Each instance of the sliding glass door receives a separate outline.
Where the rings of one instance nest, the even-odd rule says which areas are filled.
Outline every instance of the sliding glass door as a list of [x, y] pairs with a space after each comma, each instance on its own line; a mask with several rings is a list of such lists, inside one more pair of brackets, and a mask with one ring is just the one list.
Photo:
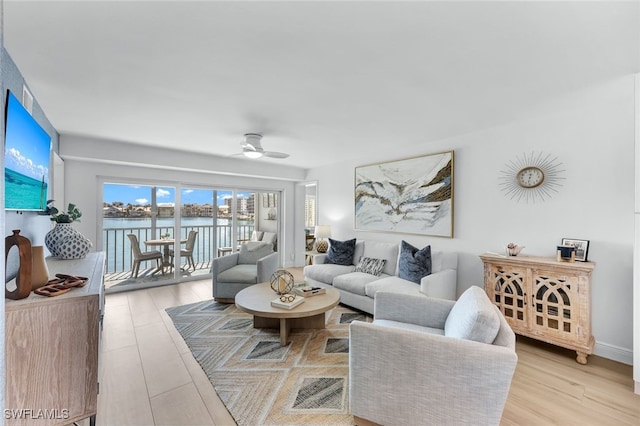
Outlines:
[[[106, 266], [105, 287], [114, 291], [207, 277], [211, 274], [212, 259], [238, 251], [241, 244], [266, 231], [277, 250], [278, 193], [272, 193], [220, 188], [206, 188], [191, 186], [171, 186], [110, 182], [103, 184], [103, 249], [106, 254]], [[263, 231], [254, 235], [254, 230]]]
[[103, 249], [106, 254], [106, 267], [105, 288], [124, 286], [173, 278], [172, 254], [174, 250], [175, 222], [176, 218], [175, 205], [175, 187], [166, 186], [138, 185], [115, 183], [104, 183], [103, 188], [103, 214], [102, 231]]

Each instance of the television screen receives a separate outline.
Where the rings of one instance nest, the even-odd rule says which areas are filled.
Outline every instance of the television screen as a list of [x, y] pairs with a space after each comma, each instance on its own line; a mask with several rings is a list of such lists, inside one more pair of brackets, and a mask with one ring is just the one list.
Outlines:
[[5, 209], [26, 211], [45, 210], [49, 183], [49, 174], [51, 137], [45, 132], [31, 115], [11, 92], [7, 90], [5, 141]]

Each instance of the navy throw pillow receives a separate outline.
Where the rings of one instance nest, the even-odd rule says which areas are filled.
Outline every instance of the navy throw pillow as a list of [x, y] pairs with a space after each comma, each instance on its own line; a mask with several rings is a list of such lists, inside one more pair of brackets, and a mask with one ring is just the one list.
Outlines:
[[330, 245], [325, 262], [326, 263], [336, 264], [341, 265], [352, 265], [355, 250], [356, 238], [350, 240], [344, 241], [339, 241], [329, 238]]
[[430, 275], [432, 270], [431, 249], [430, 245], [420, 249], [415, 247], [403, 240], [401, 245], [398, 277], [420, 284], [420, 280], [425, 276]]

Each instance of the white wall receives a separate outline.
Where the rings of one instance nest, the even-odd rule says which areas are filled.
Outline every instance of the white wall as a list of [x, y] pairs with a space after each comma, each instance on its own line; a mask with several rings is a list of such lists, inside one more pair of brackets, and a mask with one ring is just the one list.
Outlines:
[[[282, 266], [303, 265], [304, 253], [297, 253], [294, 244], [294, 221], [285, 219], [294, 216], [295, 190], [296, 182], [304, 176], [305, 171], [301, 169], [258, 162], [243, 161], [155, 148], [151, 149], [143, 146], [72, 136], [60, 136], [60, 155], [65, 161], [65, 203], [75, 202], [83, 213], [82, 222], [73, 225], [94, 243], [94, 250], [100, 250], [101, 240], [99, 219], [102, 215], [102, 181], [107, 180], [123, 180], [153, 182], [162, 185], [183, 185], [262, 190], [271, 192], [282, 191], [283, 197], [282, 225], [278, 243]], [[234, 170], [238, 173], [251, 173], [251, 177], [236, 176]], [[278, 173], [285, 178], [277, 179]]]
[[[536, 114], [501, 126], [432, 143], [407, 144], [403, 141], [372, 141], [372, 146], [380, 146], [379, 151], [371, 150], [357, 160], [310, 170], [306, 179], [318, 179], [319, 223], [331, 224], [334, 239], [354, 238], [390, 241], [404, 239], [415, 245], [431, 244], [436, 249], [461, 251], [458, 292], [473, 284], [483, 285], [482, 263], [477, 255], [485, 251], [500, 251], [509, 242], [526, 245], [523, 254], [555, 256], [555, 246], [565, 237], [591, 240], [589, 259], [597, 263], [592, 278], [592, 311], [595, 354], [632, 364], [632, 258], [634, 239], [634, 94], [633, 76], [629, 76], [594, 86], [539, 106]], [[454, 239], [404, 234], [361, 232], [354, 231], [353, 208], [354, 167], [379, 162], [427, 154], [451, 149], [455, 150], [454, 205]], [[505, 197], [499, 187], [500, 172], [509, 161], [532, 151], [550, 153], [564, 165], [566, 178], [555, 197], [543, 202], [518, 203]]]

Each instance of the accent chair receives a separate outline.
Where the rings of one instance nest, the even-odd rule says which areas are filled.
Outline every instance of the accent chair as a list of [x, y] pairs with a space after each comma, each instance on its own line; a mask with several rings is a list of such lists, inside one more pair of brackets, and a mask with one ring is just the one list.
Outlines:
[[482, 288], [473, 285], [455, 301], [399, 293], [381, 292], [376, 294], [374, 322], [370, 323], [355, 321], [350, 325], [349, 376], [350, 409], [358, 425], [499, 425], [517, 361], [515, 349], [515, 335], [500, 312], [491, 302]]
[[235, 295], [242, 289], [255, 284], [269, 281], [272, 274], [277, 270], [279, 262], [278, 253], [273, 251], [273, 243], [258, 241], [251, 241], [241, 245], [239, 252], [234, 253], [213, 259], [212, 268], [212, 282], [213, 296], [216, 301], [227, 303], [234, 303]]
[[156, 260], [156, 264], [157, 268], [153, 273], [160, 271], [164, 274], [164, 270], [162, 266], [163, 256], [161, 252], [157, 250], [148, 251], [142, 252], [140, 248], [139, 242], [137, 236], [134, 234], [127, 234], [127, 237], [130, 239], [133, 256], [132, 270], [131, 277], [137, 278], [141, 262]]
[[[186, 245], [185, 243], [185, 248], [180, 250], [180, 257], [187, 257], [187, 270], [193, 268], [194, 272], [196, 268], [193, 257], [193, 253], [198, 231], [191, 230], [188, 235]], [[170, 248], [170, 260], [172, 266], [174, 263], [174, 250]]]

